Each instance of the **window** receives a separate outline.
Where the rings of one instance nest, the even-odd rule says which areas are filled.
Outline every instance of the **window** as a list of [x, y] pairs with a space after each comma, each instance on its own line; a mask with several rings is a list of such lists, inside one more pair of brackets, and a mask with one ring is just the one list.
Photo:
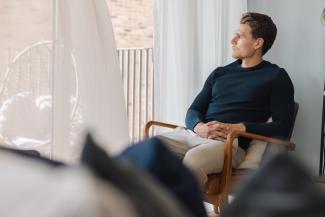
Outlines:
[[130, 139], [134, 142], [141, 139], [144, 125], [148, 120], [153, 119], [153, 0], [108, 0], [107, 2], [112, 20], [119, 57], [126, 100], [129, 122]]

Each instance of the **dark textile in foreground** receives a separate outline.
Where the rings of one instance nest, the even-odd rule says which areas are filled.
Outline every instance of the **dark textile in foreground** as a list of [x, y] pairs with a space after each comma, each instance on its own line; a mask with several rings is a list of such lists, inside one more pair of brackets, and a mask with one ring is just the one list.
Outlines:
[[121, 153], [120, 157], [128, 160], [137, 165], [152, 175], [176, 196], [196, 217], [206, 217], [207, 215], [203, 205], [203, 200], [199, 186], [195, 177], [183, 164], [181, 160], [165, 147], [162, 141], [157, 138], [152, 138], [150, 139], [128, 147], [125, 151]]
[[242, 188], [242, 189], [222, 215], [224, 217], [256, 217], [254, 216], [263, 217], [321, 217], [325, 216], [325, 194], [318, 188], [304, 168], [295, 160], [285, 155], [277, 155], [264, 165], [260, 169]]

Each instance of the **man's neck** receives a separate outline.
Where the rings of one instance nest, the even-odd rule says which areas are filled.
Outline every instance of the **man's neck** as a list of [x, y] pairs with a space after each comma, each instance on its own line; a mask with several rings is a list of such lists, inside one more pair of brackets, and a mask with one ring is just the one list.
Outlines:
[[263, 58], [260, 56], [261, 57], [247, 58], [242, 59], [241, 67], [246, 68], [254, 67], [255, 66], [259, 64], [263, 61]]

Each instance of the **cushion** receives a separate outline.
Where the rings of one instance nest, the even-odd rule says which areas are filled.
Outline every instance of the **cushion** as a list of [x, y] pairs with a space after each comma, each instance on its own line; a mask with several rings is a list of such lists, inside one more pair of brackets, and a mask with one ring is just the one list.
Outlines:
[[266, 148], [267, 144], [266, 142], [256, 140], [252, 140], [249, 147], [246, 151], [246, 154], [245, 159], [238, 167], [238, 169], [254, 169], [258, 167], [260, 163]]
[[[258, 167], [261, 161], [263, 156], [266, 149], [267, 143], [262, 141], [256, 140], [252, 140], [246, 152], [245, 160], [239, 165], [238, 169], [254, 169]], [[272, 122], [272, 118], [270, 117], [267, 122], [267, 123]]]

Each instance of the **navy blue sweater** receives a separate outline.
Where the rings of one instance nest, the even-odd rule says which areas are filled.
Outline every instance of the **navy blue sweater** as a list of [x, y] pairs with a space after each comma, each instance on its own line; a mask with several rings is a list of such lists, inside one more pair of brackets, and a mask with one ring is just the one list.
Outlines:
[[[293, 85], [286, 71], [278, 66], [267, 61], [264, 61], [254, 67], [246, 68], [241, 68], [241, 60], [238, 60], [224, 67], [219, 67], [211, 73], [205, 83], [203, 88], [188, 109], [185, 122], [188, 128], [193, 130], [197, 123], [201, 122], [205, 123], [210, 121], [215, 120], [225, 123], [244, 123], [248, 132], [280, 138], [287, 138], [292, 123], [294, 103], [294, 90]], [[239, 145], [244, 149], [248, 148], [249, 140], [240, 138]], [[272, 117], [273, 122], [266, 123], [269, 117]]]

